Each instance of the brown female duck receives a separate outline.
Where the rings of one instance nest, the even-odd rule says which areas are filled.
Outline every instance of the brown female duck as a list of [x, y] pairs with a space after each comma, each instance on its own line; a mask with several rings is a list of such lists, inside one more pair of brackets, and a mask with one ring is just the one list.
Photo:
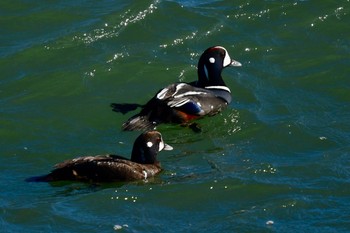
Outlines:
[[28, 178], [27, 181], [32, 182], [48, 182], [65, 180], [78, 181], [100, 182], [123, 181], [128, 181], [146, 179], [157, 174], [162, 170], [159, 162], [157, 159], [158, 152], [165, 150], [172, 150], [172, 147], [164, 143], [162, 136], [158, 131], [148, 131], [143, 133], [135, 140], [130, 160], [121, 156], [108, 154], [106, 155], [88, 156], [80, 157], [60, 163], [55, 165], [55, 169], [46, 175]]

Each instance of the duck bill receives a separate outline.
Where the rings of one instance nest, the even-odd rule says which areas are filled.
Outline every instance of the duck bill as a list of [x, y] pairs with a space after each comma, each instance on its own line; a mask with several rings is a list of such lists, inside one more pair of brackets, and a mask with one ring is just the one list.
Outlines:
[[165, 143], [164, 143], [163, 139], [159, 144], [159, 151], [166, 150], [173, 150], [173, 147]]
[[237, 61], [232, 59], [230, 65], [229, 66], [239, 67], [243, 65], [241, 63]]
[[167, 151], [172, 150], [173, 150], [173, 147], [165, 143], [164, 142], [164, 146], [163, 150], [169, 150]]

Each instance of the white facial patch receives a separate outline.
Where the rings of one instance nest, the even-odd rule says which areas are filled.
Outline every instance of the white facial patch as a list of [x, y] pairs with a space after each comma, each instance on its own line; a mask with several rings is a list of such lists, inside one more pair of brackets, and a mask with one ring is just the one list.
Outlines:
[[224, 47], [220, 46], [216, 46], [215, 48], [221, 49], [225, 51], [225, 55], [223, 63], [224, 68], [225, 67], [231, 65], [232, 61], [232, 60], [229, 55], [227, 51]]
[[149, 148], [153, 146], [153, 143], [149, 141], [148, 143], [147, 141], [147, 147], [149, 147]]
[[215, 58], [211, 57], [210, 59], [209, 57], [209, 62], [211, 63], [215, 63]]
[[165, 146], [163, 141], [161, 140], [159, 144], [159, 151], [162, 151], [163, 150]]
[[225, 56], [223, 64], [224, 67], [231, 65], [232, 61], [226, 49], [225, 51]]

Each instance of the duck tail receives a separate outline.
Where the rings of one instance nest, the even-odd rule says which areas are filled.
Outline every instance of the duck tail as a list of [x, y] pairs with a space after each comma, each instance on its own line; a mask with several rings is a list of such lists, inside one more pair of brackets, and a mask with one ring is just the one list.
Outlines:
[[51, 174], [47, 174], [47, 175], [38, 176], [30, 177], [24, 180], [27, 182], [47, 182], [54, 181], [54, 180]]
[[148, 116], [139, 115], [135, 115], [137, 116], [132, 117], [122, 125], [122, 129], [125, 131], [129, 131], [138, 130], [142, 131], [149, 130], [154, 130], [157, 124], [156, 122], [152, 122], [146, 117]]

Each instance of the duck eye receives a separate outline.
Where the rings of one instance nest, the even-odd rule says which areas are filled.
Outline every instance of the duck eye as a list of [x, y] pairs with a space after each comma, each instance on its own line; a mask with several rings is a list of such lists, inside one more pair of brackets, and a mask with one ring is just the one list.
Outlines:
[[215, 58], [211, 57], [209, 59], [210, 64], [211, 63], [215, 63]]

